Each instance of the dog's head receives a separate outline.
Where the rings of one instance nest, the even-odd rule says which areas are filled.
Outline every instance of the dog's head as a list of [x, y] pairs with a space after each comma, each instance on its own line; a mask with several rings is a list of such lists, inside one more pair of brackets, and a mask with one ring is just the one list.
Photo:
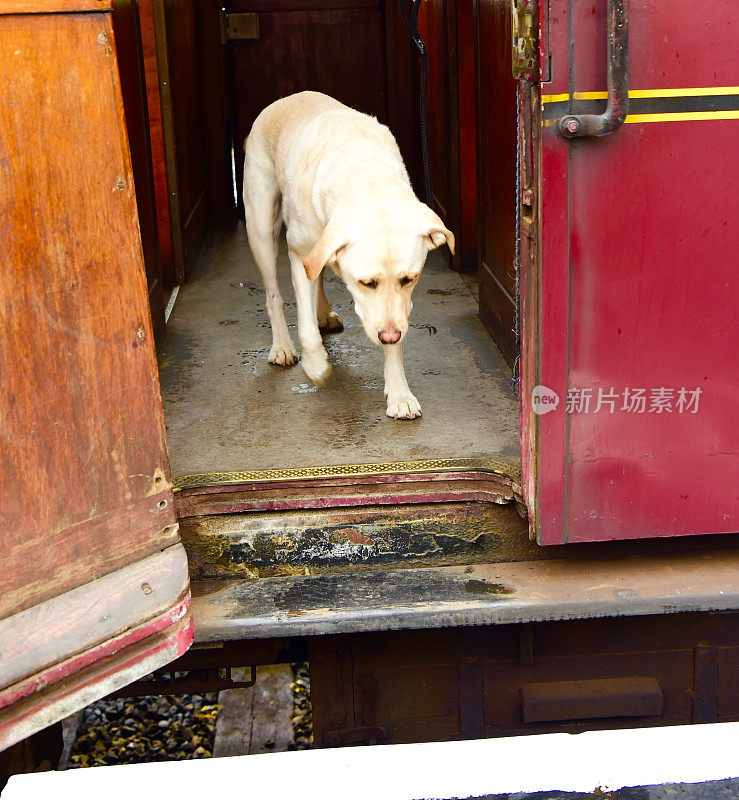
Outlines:
[[335, 213], [329, 221], [317, 243], [303, 262], [309, 279], [316, 280], [325, 266], [331, 266], [346, 284], [354, 300], [355, 309], [369, 339], [376, 344], [395, 344], [407, 334], [412, 306], [411, 295], [417, 283], [429, 251], [445, 244], [454, 252], [454, 236], [432, 210], [414, 198], [412, 202], [393, 207], [392, 215], [365, 209], [354, 209], [354, 213]]

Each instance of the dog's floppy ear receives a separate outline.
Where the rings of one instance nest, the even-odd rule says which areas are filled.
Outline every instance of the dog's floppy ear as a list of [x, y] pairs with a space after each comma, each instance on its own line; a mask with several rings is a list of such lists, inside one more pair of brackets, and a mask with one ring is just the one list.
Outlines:
[[427, 206], [423, 205], [426, 210], [425, 223], [428, 226], [422, 234], [430, 240], [431, 249], [437, 248], [446, 243], [453, 255], [455, 251], [455, 238], [451, 231], [446, 228], [440, 217]]
[[347, 244], [346, 237], [341, 235], [336, 224], [330, 220], [313, 248], [303, 262], [306, 273], [310, 280], [315, 280], [320, 274], [322, 270], [329, 262], [334, 261], [338, 252]]

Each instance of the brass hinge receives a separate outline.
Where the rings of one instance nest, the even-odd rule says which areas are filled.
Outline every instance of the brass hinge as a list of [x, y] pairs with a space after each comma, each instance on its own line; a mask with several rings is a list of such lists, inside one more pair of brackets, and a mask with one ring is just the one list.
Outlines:
[[517, 80], [524, 76], [534, 79], [537, 61], [537, 30], [535, 12], [535, 4], [529, 0], [511, 0], [512, 24], [512, 69], [513, 77]]
[[221, 43], [225, 45], [230, 41], [239, 40], [254, 40], [260, 38], [259, 21], [259, 17], [256, 12], [236, 13], [228, 13], [222, 10], [220, 15], [221, 31]]

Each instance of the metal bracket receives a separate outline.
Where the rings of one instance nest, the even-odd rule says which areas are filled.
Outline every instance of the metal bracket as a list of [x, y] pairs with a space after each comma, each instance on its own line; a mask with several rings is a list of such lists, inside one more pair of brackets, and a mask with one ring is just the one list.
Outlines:
[[629, 100], [628, 87], [628, 0], [607, 0], [607, 70], [608, 104], [603, 114], [569, 114], [561, 118], [558, 123], [558, 129], [561, 135], [568, 139], [589, 136], [602, 137], [614, 132], [622, 126], [628, 113]]
[[236, 13], [228, 13], [224, 10], [221, 10], [220, 18], [221, 36], [221, 43], [225, 46], [229, 41], [250, 40], [260, 39], [259, 17], [258, 13], [254, 12]]
[[511, 0], [512, 44], [512, 71], [514, 79], [518, 80], [526, 75], [534, 80], [537, 61], [537, 41], [535, 11], [534, 4], [525, 0]]
[[202, 694], [216, 692], [226, 689], [245, 688], [253, 686], [256, 681], [256, 666], [250, 665], [250, 677], [246, 680], [238, 680], [233, 677], [233, 667], [197, 669], [192, 669], [182, 672], [173, 672], [167, 667], [157, 670], [144, 678], [128, 685], [110, 695], [112, 697], [133, 697], [151, 695], [168, 695], [186, 693]]

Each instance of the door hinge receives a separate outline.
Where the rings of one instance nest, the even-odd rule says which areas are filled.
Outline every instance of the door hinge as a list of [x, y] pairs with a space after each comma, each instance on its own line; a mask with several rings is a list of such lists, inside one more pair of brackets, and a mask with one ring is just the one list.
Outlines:
[[512, 69], [513, 77], [517, 80], [525, 76], [536, 80], [537, 48], [537, 32], [535, 12], [535, 4], [527, 0], [511, 0], [512, 26]]
[[259, 20], [259, 16], [257, 12], [235, 13], [228, 13], [224, 10], [221, 10], [220, 20], [221, 32], [221, 43], [225, 45], [230, 41], [241, 40], [254, 40], [260, 38]]

